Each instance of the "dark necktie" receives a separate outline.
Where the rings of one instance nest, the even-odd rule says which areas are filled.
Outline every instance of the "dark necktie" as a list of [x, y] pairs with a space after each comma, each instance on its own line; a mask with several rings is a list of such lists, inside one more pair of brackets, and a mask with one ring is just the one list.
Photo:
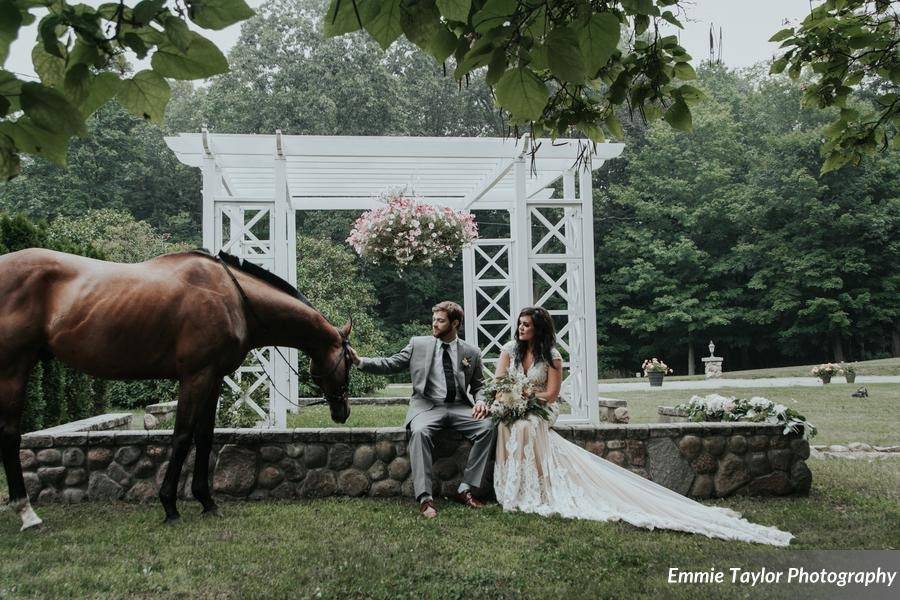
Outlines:
[[454, 371], [448, 343], [442, 343], [441, 345], [443, 352], [442, 360], [443, 364], [443, 369], [445, 376], [447, 392], [445, 403], [453, 403], [455, 399], [456, 395]]

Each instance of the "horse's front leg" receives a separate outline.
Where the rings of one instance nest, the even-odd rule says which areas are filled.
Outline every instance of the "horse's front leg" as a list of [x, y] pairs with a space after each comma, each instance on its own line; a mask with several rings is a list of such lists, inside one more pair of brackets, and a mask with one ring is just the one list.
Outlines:
[[196, 451], [193, 477], [192, 482], [192, 494], [202, 505], [204, 515], [219, 516], [218, 507], [211, 495], [209, 487], [209, 463], [212, 447], [218, 398], [221, 390], [221, 380], [213, 386], [211, 393], [202, 409], [199, 421], [195, 429], [194, 438]]
[[0, 448], [9, 491], [11, 508], [18, 514], [22, 522], [21, 531], [42, 525], [42, 521], [31, 507], [24, 481], [23, 473], [19, 454], [21, 437], [20, 430], [28, 377], [19, 374], [8, 378], [0, 378]]
[[173, 436], [171, 457], [159, 493], [159, 497], [166, 514], [165, 523], [176, 522], [180, 517], [177, 508], [177, 488], [184, 462], [188, 454], [192, 440], [205, 404], [210, 396], [212, 388], [218, 380], [207, 371], [181, 377], [179, 397]]

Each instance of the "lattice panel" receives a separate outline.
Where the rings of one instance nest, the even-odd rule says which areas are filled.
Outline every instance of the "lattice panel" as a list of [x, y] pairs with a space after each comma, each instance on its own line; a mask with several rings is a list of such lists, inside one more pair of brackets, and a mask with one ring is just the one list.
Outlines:
[[274, 245], [270, 234], [274, 229], [273, 203], [267, 203], [244, 205], [230, 205], [219, 203], [217, 214], [217, 248], [234, 255], [249, 260], [270, 271], [274, 270]]
[[493, 372], [502, 346], [513, 337], [512, 323], [515, 317], [512, 313], [512, 285], [511, 275], [512, 271], [510, 241], [506, 239], [497, 240], [479, 240], [475, 242], [473, 250], [474, 262], [474, 275], [472, 284], [474, 288], [474, 302], [475, 344], [481, 349], [486, 371]]
[[531, 256], [556, 256], [575, 257], [580, 255], [578, 236], [571, 235], [580, 223], [580, 214], [577, 210], [564, 206], [542, 205], [529, 207], [531, 244], [530, 252]]

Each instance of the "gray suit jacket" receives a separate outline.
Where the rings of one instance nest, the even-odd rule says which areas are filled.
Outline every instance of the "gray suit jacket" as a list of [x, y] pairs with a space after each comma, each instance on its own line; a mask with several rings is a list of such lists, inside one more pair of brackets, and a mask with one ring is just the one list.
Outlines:
[[[417, 336], [412, 338], [405, 348], [391, 357], [362, 358], [359, 367], [362, 371], [377, 374], [386, 374], [397, 373], [409, 369], [413, 386], [413, 390], [404, 426], [408, 425], [413, 418], [420, 413], [434, 408], [434, 403], [425, 396], [427, 381], [437, 344], [437, 339], [432, 336]], [[480, 350], [460, 339], [457, 348], [457, 362], [455, 369], [457, 400], [473, 405], [477, 402], [483, 400], [484, 377]]]

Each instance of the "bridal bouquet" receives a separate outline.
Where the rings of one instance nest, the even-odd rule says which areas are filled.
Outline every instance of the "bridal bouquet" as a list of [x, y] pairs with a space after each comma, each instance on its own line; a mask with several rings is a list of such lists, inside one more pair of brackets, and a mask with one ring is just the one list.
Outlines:
[[690, 420], [695, 422], [710, 421], [746, 421], [779, 424], [784, 426], [783, 433], [800, 432], [805, 440], [817, 435], [816, 427], [795, 410], [761, 397], [746, 399], [711, 394], [706, 396], [693, 396], [687, 404], [679, 404], [674, 408], [686, 411]]
[[485, 394], [489, 412], [493, 421], [509, 424], [533, 414], [547, 420], [551, 419], [549, 410], [531, 392], [530, 384], [525, 376], [517, 373], [510, 373], [486, 385]]
[[360, 256], [375, 264], [385, 263], [395, 265], [401, 273], [406, 266], [430, 266], [436, 262], [451, 262], [460, 250], [478, 237], [477, 227], [473, 215], [466, 211], [455, 211], [451, 208], [431, 206], [408, 196], [402, 191], [389, 191], [378, 198], [386, 205], [366, 212], [356, 220], [347, 241]]

